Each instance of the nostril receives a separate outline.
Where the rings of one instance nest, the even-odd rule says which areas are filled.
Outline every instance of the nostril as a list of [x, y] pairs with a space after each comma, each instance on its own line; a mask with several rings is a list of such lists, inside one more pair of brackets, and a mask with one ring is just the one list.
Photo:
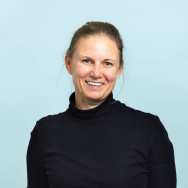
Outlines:
[[90, 75], [93, 77], [98, 77], [96, 78], [101, 77], [101, 73], [98, 71], [91, 71]]

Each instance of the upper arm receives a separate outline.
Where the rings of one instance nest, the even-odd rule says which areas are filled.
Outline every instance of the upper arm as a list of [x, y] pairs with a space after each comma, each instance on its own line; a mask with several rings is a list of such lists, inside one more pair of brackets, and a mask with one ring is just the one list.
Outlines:
[[45, 175], [44, 165], [43, 160], [42, 152], [41, 141], [40, 136], [37, 129], [38, 125], [38, 122], [35, 127], [31, 133], [31, 135], [27, 151], [27, 187], [30, 188], [47, 188], [47, 179]]
[[166, 130], [158, 117], [155, 118], [154, 127], [154, 133], [152, 136], [152, 140], [151, 145], [149, 166], [150, 166], [149, 184], [149, 188], [157, 188], [161, 187], [170, 188], [176, 188], [176, 172], [174, 155], [174, 151], [173, 146], [169, 138]]

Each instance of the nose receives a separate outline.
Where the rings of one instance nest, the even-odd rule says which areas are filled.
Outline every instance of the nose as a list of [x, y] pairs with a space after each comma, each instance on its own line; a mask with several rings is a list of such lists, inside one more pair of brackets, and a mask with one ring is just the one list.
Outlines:
[[92, 78], [96, 79], [101, 77], [101, 69], [100, 64], [95, 64], [92, 68], [90, 75]]

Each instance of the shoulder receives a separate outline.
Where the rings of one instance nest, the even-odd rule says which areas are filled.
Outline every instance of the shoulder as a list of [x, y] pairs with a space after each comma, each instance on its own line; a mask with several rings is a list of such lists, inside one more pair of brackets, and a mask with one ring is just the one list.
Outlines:
[[130, 119], [139, 120], [137, 121], [153, 120], [157, 118], [158, 116], [156, 114], [152, 114], [152, 113], [140, 110], [131, 106], [126, 105], [126, 104], [121, 102], [118, 100], [117, 100], [114, 107], [115, 107], [116, 111], [121, 115], [125, 116], [126, 118], [128, 117]]
[[124, 121], [127, 122], [127, 121], [131, 123], [131, 124], [135, 124], [137, 128], [144, 131], [144, 130], [152, 134], [162, 134], [167, 135], [167, 132], [165, 128], [158, 115], [148, 112], [143, 111], [127, 105], [119, 101], [116, 101], [116, 111], [118, 111], [120, 116], [123, 117]]
[[134, 130], [134, 134], [143, 139], [143, 140], [147, 140], [149, 145], [150, 145], [150, 148], [159, 148], [158, 152], [159, 151], [163, 148], [163, 150], [169, 150], [172, 154], [173, 150], [173, 147], [167, 130], [165, 126], [158, 115], [147, 112], [142, 111], [126, 105], [123, 103], [119, 102], [119, 105], [117, 102], [117, 104], [121, 109], [124, 119], [125, 122], [127, 122], [127, 118], [130, 125], [130, 129]]
[[43, 133], [52, 131], [52, 130], [57, 128], [58, 126], [58, 125], [62, 124], [63, 118], [64, 120], [65, 112], [60, 112], [62, 113], [54, 114], [52, 116], [52, 114], [44, 116], [37, 120], [35, 125], [32, 130], [31, 134], [38, 133], [43, 132]]

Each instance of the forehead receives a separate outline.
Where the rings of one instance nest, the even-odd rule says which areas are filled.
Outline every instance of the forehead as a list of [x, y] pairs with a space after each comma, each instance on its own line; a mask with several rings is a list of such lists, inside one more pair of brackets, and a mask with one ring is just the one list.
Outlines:
[[75, 53], [79, 55], [96, 56], [102, 56], [100, 57], [106, 56], [110, 57], [117, 58], [119, 57], [119, 53], [117, 45], [115, 41], [113, 40], [108, 36], [104, 34], [98, 34], [96, 35], [92, 35], [85, 37], [81, 37], [77, 42], [75, 48]]

